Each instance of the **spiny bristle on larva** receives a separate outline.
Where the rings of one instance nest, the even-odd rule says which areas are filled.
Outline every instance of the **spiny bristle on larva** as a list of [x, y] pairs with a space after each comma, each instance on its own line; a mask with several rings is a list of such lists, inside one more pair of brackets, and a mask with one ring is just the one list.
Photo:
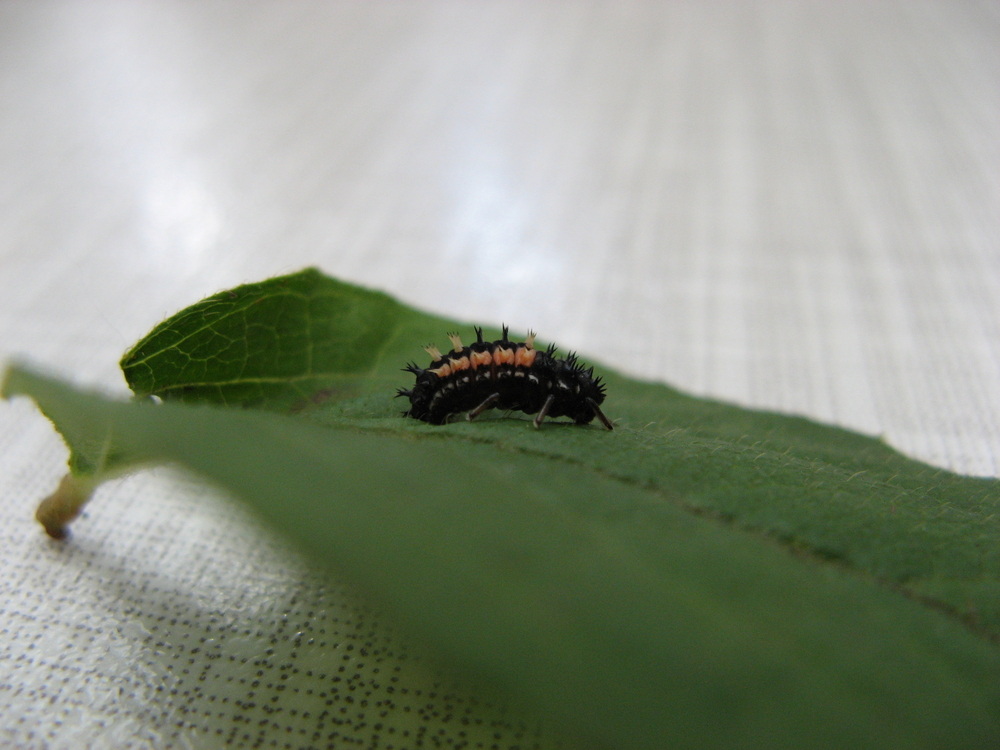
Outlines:
[[529, 349], [533, 349], [534, 342], [537, 334], [533, 331], [529, 330], [528, 334], [524, 342], [525, 346]]
[[424, 346], [424, 350], [432, 357], [432, 361], [437, 361], [442, 358], [442, 354], [436, 346], [432, 344], [425, 347]]
[[458, 333], [448, 333], [447, 335], [452, 344], [454, 352], [460, 352], [464, 347], [464, 346]]

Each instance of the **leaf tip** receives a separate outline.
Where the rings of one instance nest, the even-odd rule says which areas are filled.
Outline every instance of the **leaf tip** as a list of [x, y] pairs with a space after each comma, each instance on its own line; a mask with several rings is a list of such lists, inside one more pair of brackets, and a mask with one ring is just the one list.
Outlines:
[[23, 365], [16, 362], [11, 363], [0, 363], [0, 398], [9, 400], [13, 397], [26, 394], [23, 384], [24, 376], [27, 372], [27, 368]]

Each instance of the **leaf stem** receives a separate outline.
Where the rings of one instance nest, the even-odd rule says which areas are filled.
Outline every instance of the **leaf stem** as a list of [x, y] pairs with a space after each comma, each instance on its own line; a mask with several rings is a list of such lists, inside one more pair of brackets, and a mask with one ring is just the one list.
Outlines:
[[80, 513], [92, 495], [96, 484], [92, 478], [84, 478], [68, 473], [62, 478], [56, 491], [44, 499], [37, 508], [35, 518], [44, 528], [47, 534], [54, 539], [66, 539], [69, 534], [68, 526]]

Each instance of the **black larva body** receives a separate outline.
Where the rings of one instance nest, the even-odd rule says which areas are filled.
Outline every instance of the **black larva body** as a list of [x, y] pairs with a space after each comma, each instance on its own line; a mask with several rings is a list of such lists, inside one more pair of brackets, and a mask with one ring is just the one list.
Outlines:
[[605, 397], [605, 388], [600, 379], [593, 376], [593, 368], [585, 368], [571, 352], [565, 359], [555, 357], [555, 346], [543, 351], [534, 349], [534, 333], [530, 334], [524, 342], [513, 342], [508, 339], [508, 329], [504, 325], [502, 338], [492, 342], [484, 342], [481, 328], [476, 328], [477, 342], [465, 347], [457, 334], [448, 334], [454, 349], [444, 354], [431, 345], [425, 348], [434, 361], [425, 369], [411, 362], [403, 369], [416, 375], [416, 382], [412, 389], [398, 389], [397, 396], [406, 396], [411, 404], [405, 415], [434, 424], [444, 424], [455, 414], [467, 412], [470, 421], [488, 408], [537, 414], [534, 423], [538, 428], [546, 417], [570, 416], [577, 424], [587, 424], [597, 417], [608, 430], [614, 429], [599, 407]]

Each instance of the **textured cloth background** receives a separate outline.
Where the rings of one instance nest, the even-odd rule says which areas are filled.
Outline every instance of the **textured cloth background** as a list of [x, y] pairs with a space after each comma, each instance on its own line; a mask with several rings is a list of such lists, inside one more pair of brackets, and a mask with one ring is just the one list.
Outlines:
[[[876, 434], [910, 455], [959, 472], [1000, 476], [1000, 7], [988, 1], [648, 2], [329, 3], [0, 3], [0, 356], [27, 358], [81, 382], [124, 395], [117, 357], [156, 322], [211, 292], [309, 265], [460, 319], [509, 323], [630, 373], [744, 405], [798, 413]], [[324, 586], [229, 500], [171, 471], [146, 472], [102, 488], [67, 544], [47, 541], [31, 518], [36, 501], [54, 488], [66, 460], [60, 440], [28, 402], [0, 403], [0, 744], [53, 748], [218, 746], [415, 746], [416, 740], [532, 746], [534, 729], [451, 688], [351, 595]]]

